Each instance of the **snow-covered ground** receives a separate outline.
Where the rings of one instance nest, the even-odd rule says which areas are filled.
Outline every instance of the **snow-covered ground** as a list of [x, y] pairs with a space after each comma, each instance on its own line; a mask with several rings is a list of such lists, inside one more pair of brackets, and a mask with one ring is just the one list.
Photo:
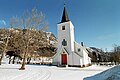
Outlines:
[[116, 66], [107, 70], [104, 71], [100, 73], [90, 77], [84, 78], [84, 80], [120, 80], [120, 65]]
[[[26, 65], [26, 70], [21, 70], [23, 71], [19, 70], [19, 69], [21, 65], [12, 65], [4, 64], [0, 66], [0, 80], [83, 80], [83, 78], [87, 77], [92, 76], [101, 72], [107, 69], [111, 68], [112, 67], [100, 66], [96, 66], [94, 65], [89, 67], [83, 68], [67, 67], [66, 68], [64, 67], [47, 66], [35, 65]], [[93, 80], [95, 80], [94, 78]]]

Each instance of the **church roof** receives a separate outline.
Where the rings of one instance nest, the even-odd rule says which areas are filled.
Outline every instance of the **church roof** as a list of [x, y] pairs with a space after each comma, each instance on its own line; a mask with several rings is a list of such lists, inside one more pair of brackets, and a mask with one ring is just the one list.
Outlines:
[[67, 12], [65, 5], [64, 8], [62, 18], [61, 23], [66, 22], [70, 21], [69, 20]]

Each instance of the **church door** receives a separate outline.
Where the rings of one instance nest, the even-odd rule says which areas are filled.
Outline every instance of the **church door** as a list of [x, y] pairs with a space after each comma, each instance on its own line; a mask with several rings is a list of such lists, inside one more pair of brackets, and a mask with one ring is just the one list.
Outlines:
[[67, 54], [61, 54], [62, 65], [67, 65]]

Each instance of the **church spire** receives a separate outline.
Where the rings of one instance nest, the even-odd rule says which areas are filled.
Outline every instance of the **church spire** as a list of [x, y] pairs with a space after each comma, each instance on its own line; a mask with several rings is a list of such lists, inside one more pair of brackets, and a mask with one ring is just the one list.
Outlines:
[[69, 21], [69, 20], [68, 16], [67, 11], [64, 3], [64, 8], [62, 18], [61, 23]]

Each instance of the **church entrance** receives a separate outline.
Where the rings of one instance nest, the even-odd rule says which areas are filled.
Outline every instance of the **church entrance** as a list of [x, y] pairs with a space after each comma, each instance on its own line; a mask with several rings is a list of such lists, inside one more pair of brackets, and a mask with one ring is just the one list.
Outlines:
[[67, 54], [63, 54], [65, 53], [61, 54], [62, 65], [67, 65]]

